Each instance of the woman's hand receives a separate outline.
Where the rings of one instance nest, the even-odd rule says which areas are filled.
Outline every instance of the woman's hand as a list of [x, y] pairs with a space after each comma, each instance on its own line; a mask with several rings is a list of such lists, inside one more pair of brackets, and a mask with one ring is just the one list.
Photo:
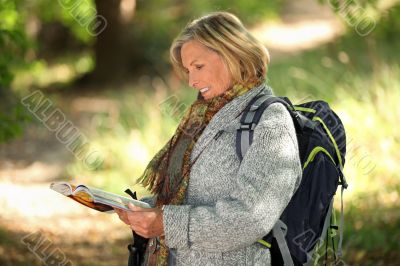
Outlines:
[[142, 208], [129, 204], [130, 211], [126, 211], [115, 209], [116, 212], [121, 220], [126, 224], [130, 226], [133, 231], [142, 236], [146, 238], [150, 238], [164, 235], [163, 220], [163, 211], [158, 208]]
[[127, 214], [127, 212], [123, 210], [116, 208], [114, 208], [115, 211], [119, 217], [119, 219], [125, 223], [126, 225], [130, 225], [129, 220]]

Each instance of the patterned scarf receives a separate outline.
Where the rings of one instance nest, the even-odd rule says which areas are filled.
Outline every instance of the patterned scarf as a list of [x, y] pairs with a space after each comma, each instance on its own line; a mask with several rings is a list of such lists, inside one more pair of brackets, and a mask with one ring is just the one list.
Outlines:
[[[181, 205], [184, 200], [189, 180], [191, 167], [190, 156], [193, 148], [199, 137], [214, 115], [226, 104], [235, 98], [243, 94], [252, 88], [254, 84], [248, 85], [235, 85], [223, 94], [208, 100], [198, 99], [191, 105], [188, 111], [182, 119], [175, 133], [167, 143], [155, 156], [150, 162], [138, 182], [149, 188], [152, 193], [156, 196], [156, 206], [160, 207], [163, 205]], [[167, 265], [167, 260], [169, 252], [164, 237], [160, 237], [160, 252], [157, 258], [157, 266], [162, 266]]]

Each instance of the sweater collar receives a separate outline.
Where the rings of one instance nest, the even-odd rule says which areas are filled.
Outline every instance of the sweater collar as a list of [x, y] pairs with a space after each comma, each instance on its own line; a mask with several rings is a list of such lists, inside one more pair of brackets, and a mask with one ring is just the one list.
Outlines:
[[244, 94], [234, 99], [228, 103], [216, 113], [207, 126], [198, 140], [192, 152], [191, 158], [196, 158], [209, 142], [219, 131], [231, 126], [231, 124], [236, 122], [236, 118], [240, 115], [252, 99], [257, 95], [261, 93], [272, 95], [273, 94], [272, 89], [268, 86], [263, 83], [262, 84], [250, 90]]

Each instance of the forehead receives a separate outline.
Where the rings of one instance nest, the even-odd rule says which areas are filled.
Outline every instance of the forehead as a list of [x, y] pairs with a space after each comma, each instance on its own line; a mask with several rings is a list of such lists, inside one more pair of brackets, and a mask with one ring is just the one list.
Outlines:
[[188, 66], [196, 60], [214, 60], [218, 58], [218, 54], [215, 52], [209, 49], [198, 41], [193, 40], [187, 42], [182, 45], [181, 52], [181, 57], [183, 66], [187, 67]]

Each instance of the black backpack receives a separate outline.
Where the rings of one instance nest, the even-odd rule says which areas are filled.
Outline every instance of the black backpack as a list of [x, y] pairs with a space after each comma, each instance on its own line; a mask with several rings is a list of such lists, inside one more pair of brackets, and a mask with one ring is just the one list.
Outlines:
[[341, 201], [340, 227], [332, 224], [333, 198], [339, 184], [342, 186], [341, 193], [343, 197], [343, 190], [348, 187], [342, 171], [345, 162], [346, 144], [345, 130], [339, 118], [324, 101], [313, 101], [294, 106], [287, 97], [275, 97], [262, 92], [249, 102], [241, 118], [241, 124], [236, 133], [236, 152], [241, 161], [252, 142], [254, 129], [266, 108], [273, 103], [283, 104], [289, 112], [294, 122], [298, 142], [300, 159], [303, 170], [302, 179], [295, 193], [271, 232], [258, 242], [271, 249], [271, 265], [308, 265], [315, 258], [313, 253], [323, 244], [329, 231], [339, 229], [339, 235], [338, 252], [334, 254], [336, 261], [336, 256], [341, 256], [341, 251], [343, 231], [343, 201]]

